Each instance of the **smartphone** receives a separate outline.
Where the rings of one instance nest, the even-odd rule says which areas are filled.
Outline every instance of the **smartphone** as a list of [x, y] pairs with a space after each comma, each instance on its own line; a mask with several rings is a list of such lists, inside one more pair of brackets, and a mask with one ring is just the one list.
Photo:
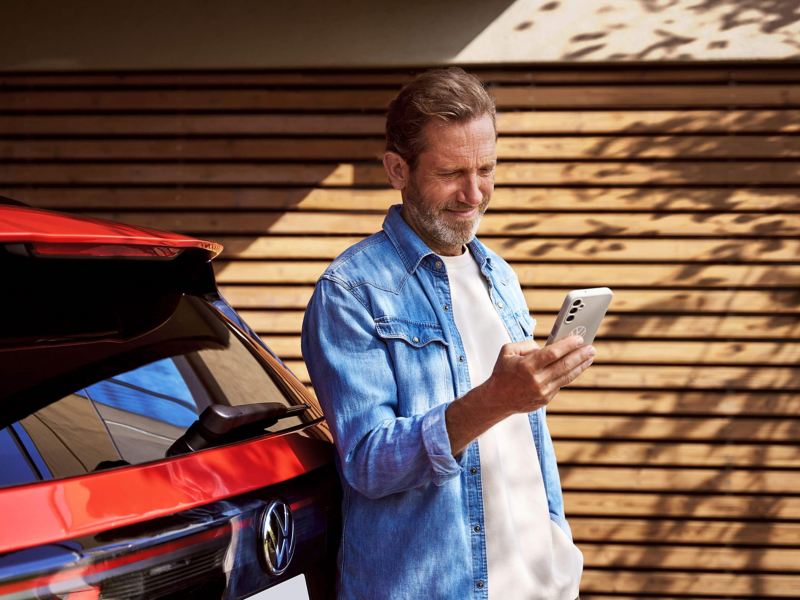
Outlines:
[[547, 345], [572, 335], [578, 335], [582, 336], [586, 345], [592, 343], [613, 297], [613, 292], [607, 287], [572, 290], [566, 296], [547, 341]]

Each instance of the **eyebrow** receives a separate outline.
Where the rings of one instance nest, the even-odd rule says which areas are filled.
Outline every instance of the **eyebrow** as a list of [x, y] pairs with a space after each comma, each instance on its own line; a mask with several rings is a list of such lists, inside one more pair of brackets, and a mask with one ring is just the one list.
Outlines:
[[[438, 173], [448, 173], [464, 171], [465, 169], [459, 166], [453, 165], [444, 165], [433, 169]], [[497, 164], [497, 159], [489, 159], [479, 164], [477, 168], [478, 170], [490, 167], [494, 168]]]

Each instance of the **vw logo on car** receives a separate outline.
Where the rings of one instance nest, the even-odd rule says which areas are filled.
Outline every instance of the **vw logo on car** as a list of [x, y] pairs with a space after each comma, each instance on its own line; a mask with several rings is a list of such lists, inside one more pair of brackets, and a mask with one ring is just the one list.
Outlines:
[[293, 516], [290, 507], [284, 502], [280, 500], [273, 500], [264, 511], [261, 530], [261, 541], [263, 549], [262, 556], [269, 572], [274, 575], [281, 575], [286, 571], [293, 557], [296, 542]]

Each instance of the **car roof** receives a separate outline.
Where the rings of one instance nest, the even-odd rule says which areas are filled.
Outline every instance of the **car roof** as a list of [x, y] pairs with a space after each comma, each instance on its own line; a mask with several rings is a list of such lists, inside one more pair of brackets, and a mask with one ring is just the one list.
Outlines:
[[91, 246], [100, 244], [106, 246], [167, 247], [177, 249], [197, 249], [205, 251], [210, 259], [220, 254], [223, 248], [221, 244], [163, 231], [106, 220], [56, 212], [3, 202], [0, 206], [0, 243], [26, 243], [67, 244], [75, 246]]

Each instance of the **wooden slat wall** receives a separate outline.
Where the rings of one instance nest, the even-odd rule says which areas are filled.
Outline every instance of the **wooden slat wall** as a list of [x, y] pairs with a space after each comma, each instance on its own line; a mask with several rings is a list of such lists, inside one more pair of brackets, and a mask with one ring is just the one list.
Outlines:
[[[499, 100], [500, 162], [493, 205], [480, 230], [487, 243], [515, 264], [538, 324], [536, 336], [544, 338], [567, 289], [608, 284], [617, 295], [597, 343], [597, 365], [550, 406], [550, 422], [561, 464], [568, 514], [586, 561], [582, 598], [800, 598], [800, 303], [800, 69], [789, 66], [716, 65], [705, 67], [494, 69], [480, 72]], [[384, 210], [398, 199], [387, 187], [378, 161], [382, 148], [382, 109], [410, 73], [389, 71], [278, 73], [0, 74], [0, 192], [32, 204], [196, 234], [222, 241], [227, 248], [216, 266], [222, 291], [302, 378], [307, 379], [298, 344], [302, 313], [318, 274], [339, 251], [380, 227]]]

